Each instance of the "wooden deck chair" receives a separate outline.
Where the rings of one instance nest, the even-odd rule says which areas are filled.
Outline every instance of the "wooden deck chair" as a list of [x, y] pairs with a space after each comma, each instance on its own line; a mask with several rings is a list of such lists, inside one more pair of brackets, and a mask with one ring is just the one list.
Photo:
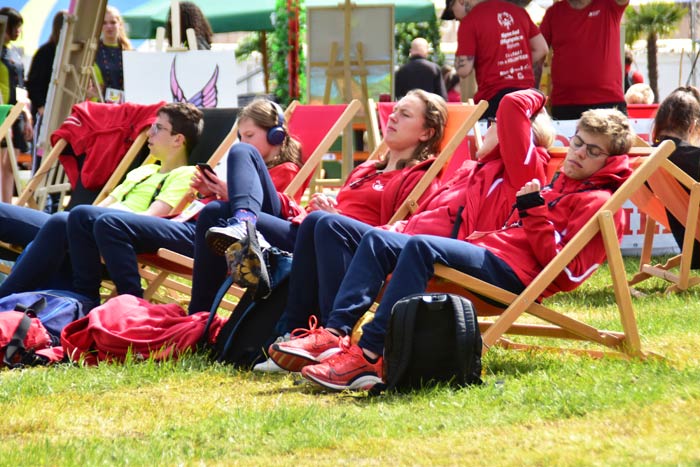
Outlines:
[[[63, 138], [58, 140], [48, 153], [43, 156], [40, 165], [20, 195], [16, 203], [20, 206], [26, 206], [36, 209], [44, 209], [47, 197], [52, 194], [56, 193], [60, 194], [59, 205], [59, 211], [65, 206], [65, 199], [71, 191], [71, 186], [59, 161], [59, 156], [64, 152], [70, 143]], [[139, 155], [145, 155], [148, 132], [146, 128], [137, 136], [122, 157], [105, 184], [97, 194], [85, 190], [75, 194], [80, 199], [71, 199], [71, 205], [87, 203], [97, 204], [108, 195], [120, 182], [128, 170], [135, 162]]]
[[343, 130], [353, 119], [361, 107], [360, 101], [355, 99], [348, 104], [332, 105], [307, 105], [295, 104], [291, 109], [291, 115], [287, 120], [290, 135], [302, 143], [302, 156], [303, 166], [284, 191], [289, 196], [295, 198], [299, 202], [305, 189], [309, 184], [324, 155], [328, 153], [332, 145], [340, 135]]
[[[483, 138], [481, 132], [480, 124], [476, 123], [456, 149], [454, 154], [450, 159], [446, 166], [440, 174], [440, 179], [443, 181], [449, 180], [465, 161], [472, 159], [476, 159], [476, 151], [483, 145]], [[473, 99], [469, 99], [467, 102], [468, 105], [474, 105]]]
[[[489, 105], [485, 100], [476, 105], [462, 104], [448, 104], [448, 118], [443, 138], [440, 144], [440, 152], [433, 163], [406, 198], [399, 209], [393, 215], [388, 223], [392, 223], [410, 216], [418, 207], [418, 201], [435, 178], [447, 164], [457, 148], [465, 138], [470, 129], [474, 127]], [[386, 142], [382, 141], [371, 155], [368, 160], [376, 159], [387, 150]], [[380, 123], [382, 108], [393, 108], [393, 103], [379, 103], [380, 115]]]
[[[333, 143], [359, 110], [361, 106], [360, 101], [354, 100], [350, 104], [332, 105], [302, 105], [295, 102], [291, 103], [285, 112], [285, 118], [288, 123], [289, 133], [301, 142], [302, 150], [303, 166], [284, 191], [287, 195], [299, 199], [304, 190], [309, 183], [324, 154], [328, 152]], [[157, 254], [157, 259], [150, 258], [151, 265], [157, 265], [160, 270], [159, 274], [151, 280], [149, 285], [144, 292], [144, 298], [153, 300], [159, 287], [174, 288], [181, 294], [187, 296], [191, 291], [188, 284], [173, 279], [168, 276], [174, 275], [187, 279], [191, 279], [193, 264], [193, 259], [165, 249], [160, 249]], [[223, 302], [223, 308], [232, 308], [230, 302]], [[233, 289], [231, 295], [240, 295], [240, 291]]]
[[[700, 283], [700, 276], [690, 274], [693, 256], [698, 256], [696, 241], [700, 241], [700, 183], [669, 161], [664, 167], [653, 174], [648, 181], [631, 199], [646, 216], [645, 227], [639, 270], [629, 281], [629, 285], [634, 285], [652, 277], [657, 277], [672, 283], [666, 288], [665, 293], [680, 292]], [[681, 247], [681, 253], [669, 259], [663, 264], [653, 264], [652, 257], [653, 238], [659, 223], [670, 230], [667, 209], [685, 228], [685, 233]]]
[[[6, 139], [8, 152], [13, 173], [14, 182], [17, 190], [21, 193], [21, 187], [19, 173], [17, 163], [11, 141], [10, 130], [12, 126], [19, 117], [24, 107], [24, 103], [19, 103], [12, 105], [4, 104], [0, 106], [0, 119], [3, 121], [0, 124], [0, 140]], [[21, 252], [21, 248], [4, 242], [0, 242], [0, 258], [9, 261], [14, 261]], [[10, 266], [0, 263], [0, 273], [9, 274], [10, 270]]]
[[[367, 138], [367, 144], [369, 151], [373, 151], [377, 143], [380, 139], [379, 125], [377, 117], [377, 105], [375, 99], [369, 98], [365, 101], [365, 105], [354, 115], [352, 122], [353, 139], [359, 135], [355, 134], [355, 130], [365, 131]], [[321, 163], [319, 164], [309, 184], [310, 194], [316, 193], [326, 188], [334, 189], [338, 189], [343, 185], [344, 181], [343, 174], [339, 172], [337, 177], [330, 177], [323, 173], [324, 171]], [[361, 151], [362, 148], [356, 148], [352, 157], [356, 161], [355, 157], [363, 158], [364, 151]], [[341, 166], [345, 165], [344, 161], [339, 161]]]
[[[667, 168], [671, 165], [667, 158], [676, 147], [669, 140], [654, 149], [649, 157], [636, 158], [634, 172], [561, 251], [519, 295], [514, 294], [451, 268], [435, 264], [435, 275], [439, 280], [433, 280], [429, 289], [453, 292], [468, 296], [474, 301], [479, 317], [485, 353], [492, 345], [501, 345], [508, 348], [550, 348], [515, 342], [503, 334], [583, 341], [602, 346], [603, 350], [588, 347], [581, 349], [554, 347], [560, 351], [570, 351], [597, 356], [609, 355], [627, 358], [649, 356], [642, 349], [624, 266], [613, 219], [614, 213], [661, 167]], [[538, 299], [548, 286], [599, 232], [602, 236], [612, 277], [612, 286], [617, 304], [622, 331], [604, 330], [588, 324], [565, 313], [553, 310], [539, 303]], [[484, 302], [483, 297], [505, 305], [505, 310]], [[543, 321], [544, 324], [519, 319], [526, 314]], [[483, 320], [484, 316], [496, 316], [491, 320]]]
[[12, 139], [10, 131], [12, 127], [24, 110], [24, 104], [20, 102], [13, 105], [6, 104], [0, 105], [0, 136], [0, 140], [6, 139], [6, 147], [10, 161], [14, 184], [18, 193], [20, 193], [22, 188], [21, 178], [16, 154], [12, 143]]
[[[189, 164], [193, 165], [199, 162], [206, 162], [213, 167], [227, 154], [230, 147], [237, 138], [237, 126], [236, 119], [239, 112], [239, 108], [204, 108], [203, 111], [204, 129], [198, 143], [193, 149], [188, 158]], [[157, 281], [159, 286], [164, 282], [165, 278], [159, 279], [163, 267], [177, 268], [177, 265], [172, 265], [165, 261], [160, 261], [156, 254], [152, 255], [140, 255], [141, 265], [140, 271], [142, 276], [155, 291], [158, 287], [154, 285]], [[187, 193], [177, 205], [173, 207], [171, 214], [178, 214], [194, 197], [194, 193]], [[182, 288], [175, 280], [166, 284], [167, 291], [172, 295]], [[107, 196], [108, 192], [100, 193], [100, 198]], [[112, 289], [109, 283], [102, 283], [108, 289]], [[152, 160], [146, 159], [143, 163], [150, 163]]]

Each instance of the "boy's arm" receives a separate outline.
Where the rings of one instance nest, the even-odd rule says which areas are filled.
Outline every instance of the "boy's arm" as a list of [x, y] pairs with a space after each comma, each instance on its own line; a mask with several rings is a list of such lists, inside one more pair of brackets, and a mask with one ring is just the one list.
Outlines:
[[159, 200], [155, 200], [149, 207], [149, 208], [141, 214], [155, 216], [166, 216], [171, 212], [172, 208], [168, 203]]
[[474, 64], [475, 56], [467, 56], [461, 55], [455, 57], [455, 69], [459, 76], [463, 79], [468, 77], [472, 72], [474, 68]]
[[539, 179], [541, 183], [545, 183], [546, 165], [549, 155], [540, 154], [534, 144], [531, 117], [541, 110], [544, 105], [546, 98], [539, 90], [529, 89], [508, 94], [501, 100], [497, 112], [497, 127], [501, 159], [502, 157], [505, 171], [504, 179], [513, 189], [517, 189], [534, 179]]
[[98, 206], [103, 207], [108, 207], [113, 204], [118, 200], [112, 196], [110, 195], [105, 198], [99, 203], [98, 202]]
[[192, 178], [196, 170], [194, 166], [185, 166], [172, 170], [163, 183], [162, 189], [146, 211], [141, 214], [155, 216], [164, 216], [170, 213], [173, 207], [179, 204], [180, 200], [186, 195], [189, 189]]

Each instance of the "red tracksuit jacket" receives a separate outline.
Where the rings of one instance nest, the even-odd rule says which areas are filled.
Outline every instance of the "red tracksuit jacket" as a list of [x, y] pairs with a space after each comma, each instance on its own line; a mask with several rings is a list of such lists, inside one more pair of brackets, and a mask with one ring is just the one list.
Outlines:
[[79, 174], [84, 187], [91, 190], [99, 189], [105, 184], [130, 146], [141, 131], [152, 124], [157, 119], [157, 110], [166, 103], [162, 102], [151, 105], [145, 105], [126, 103], [118, 105], [98, 103], [87, 101], [73, 106], [71, 114], [51, 136], [51, 144], [55, 145], [59, 139], [64, 138], [71, 146], [75, 155], [85, 154], [85, 159], [81, 171], [74, 156], [61, 155], [60, 160], [63, 165], [72, 187], [75, 188]]
[[515, 199], [515, 193], [527, 182], [537, 177], [544, 186], [546, 179], [546, 166], [550, 157], [545, 148], [535, 146], [529, 118], [540, 110], [545, 102], [545, 95], [535, 90], [525, 90], [506, 95], [501, 102], [497, 112], [498, 145], [478, 161], [466, 161], [453, 177], [422, 203], [416, 212], [403, 226], [399, 225], [395, 230], [408, 234], [429, 234], [450, 237], [460, 207], [464, 206], [457, 238], [464, 239], [475, 230], [488, 231], [501, 228], [511, 212]]
[[[468, 239], [471, 243], [488, 249], [508, 264], [524, 284], [528, 285], [610, 197], [613, 192], [632, 174], [627, 155], [608, 157], [607, 164], [586, 180], [573, 180], [562, 173], [548, 186], [541, 190], [546, 204], [526, 210], [527, 215], [522, 219], [516, 211], [511, 218], [511, 225], [499, 231], [486, 233], [476, 232]], [[606, 255], [601, 235], [597, 234], [567, 266], [563, 272], [553, 281], [543, 293], [544, 298], [560, 291], [573, 290], [595, 271]], [[622, 236], [624, 221], [621, 210], [613, 216], [619, 240]]]

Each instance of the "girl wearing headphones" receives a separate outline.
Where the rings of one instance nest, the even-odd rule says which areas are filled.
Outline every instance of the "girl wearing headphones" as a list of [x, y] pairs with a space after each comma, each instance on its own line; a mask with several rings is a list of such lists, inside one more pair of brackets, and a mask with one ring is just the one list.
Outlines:
[[[227, 266], [222, 256], [229, 246], [247, 237], [247, 223], [254, 223], [258, 229], [274, 246], [287, 251], [293, 251], [299, 226], [306, 213], [313, 211], [343, 214], [371, 225], [385, 224], [421, 177], [432, 161], [428, 159], [435, 153], [442, 138], [447, 117], [447, 106], [441, 97], [421, 90], [413, 90], [398, 102], [390, 118], [385, 140], [389, 150], [380, 161], [369, 161], [360, 165], [351, 172], [345, 184], [335, 198], [320, 194], [313, 195], [305, 212], [300, 212], [287, 198], [270, 195], [269, 182], [261, 170], [256, 171], [260, 177], [247, 176], [240, 184], [247, 186], [246, 190], [239, 190], [237, 197], [231, 196], [232, 171], [229, 167], [229, 202], [226, 207], [219, 202], [209, 203], [200, 213], [197, 223], [192, 295], [190, 313], [209, 309], [219, 286], [225, 277]], [[240, 122], [242, 140], [255, 141], [255, 134], [244, 134], [243, 118]], [[228, 163], [242, 154], [235, 145], [229, 156]], [[308, 221], [315, 222], [320, 216], [314, 215]], [[291, 207], [282, 210], [281, 205]], [[259, 168], [262, 162], [256, 161]]]
[[[258, 210], [250, 204], [262, 203], [269, 198], [271, 203], [277, 198], [276, 193], [284, 190], [298, 172], [301, 165], [301, 146], [299, 142], [288, 135], [284, 114], [279, 105], [271, 101], [259, 99], [252, 102], [242, 109], [238, 117], [240, 143], [231, 147], [227, 160], [227, 181], [222, 181], [211, 172], [199, 170], [195, 174], [192, 185], [200, 194], [206, 197], [214, 196], [220, 200], [236, 200], [229, 203], [233, 213], [237, 210], [242, 209], [254, 212]], [[277, 211], [274, 207], [265, 205], [265, 210]], [[245, 200], [248, 194], [254, 200]]]

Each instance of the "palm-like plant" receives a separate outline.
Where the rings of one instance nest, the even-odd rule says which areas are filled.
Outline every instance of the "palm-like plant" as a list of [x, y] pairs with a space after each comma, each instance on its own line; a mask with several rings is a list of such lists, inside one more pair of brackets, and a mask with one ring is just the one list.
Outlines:
[[655, 3], [640, 4], [639, 9], [628, 8], [625, 14], [626, 35], [625, 42], [630, 45], [642, 36], [646, 36], [647, 44], [647, 61], [649, 84], [655, 95], [655, 101], [659, 102], [658, 84], [657, 39], [669, 35], [677, 29], [681, 20], [687, 14], [687, 9], [674, 3]]

